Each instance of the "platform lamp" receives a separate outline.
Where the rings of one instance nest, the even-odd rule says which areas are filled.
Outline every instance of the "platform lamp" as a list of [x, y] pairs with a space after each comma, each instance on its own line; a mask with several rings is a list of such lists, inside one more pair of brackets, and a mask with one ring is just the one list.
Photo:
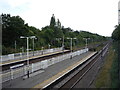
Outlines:
[[90, 38], [84, 38], [82, 39], [86, 40], [86, 49], [88, 46], [88, 40], [90, 40]]
[[71, 54], [71, 59], [72, 57], [72, 49], [73, 51], [72, 46], [72, 40], [74, 39], [78, 39], [76, 38], [66, 38], [71, 40], [71, 44], [70, 42], [71, 46], [70, 44], [71, 48], [70, 46]]
[[33, 40], [33, 57], [34, 55], [34, 40], [37, 39], [35, 36], [31, 36], [31, 37]]
[[31, 36], [27, 37], [23, 36], [20, 36], [21, 39], [24, 38], [28, 39], [27, 40], [27, 71], [28, 69], [27, 73], [28, 79], [29, 77], [29, 37], [31, 39], [35, 38], [35, 36]]
[[50, 46], [52, 45], [48, 44], [49, 50], [50, 48]]

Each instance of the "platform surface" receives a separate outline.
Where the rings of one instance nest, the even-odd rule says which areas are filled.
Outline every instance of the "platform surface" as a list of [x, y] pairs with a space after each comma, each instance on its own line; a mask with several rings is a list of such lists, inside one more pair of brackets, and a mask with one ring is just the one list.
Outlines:
[[9, 88], [42, 88], [50, 84], [50, 83], [58, 78], [70, 70], [75, 67], [82, 62], [94, 54], [96, 52], [88, 52], [83, 54], [82, 54], [78, 56], [76, 56], [71, 59], [67, 59], [65, 60], [50, 66], [47, 68], [41, 71], [43, 72], [38, 71], [40, 72], [40, 73], [33, 75], [31, 75], [32, 77], [24, 79], [22, 77], [20, 78], [14, 79], [14, 80], [3, 83], [3, 89], [4, 87]]
[[85, 61], [93, 55], [96, 53], [94, 52], [90, 54], [85, 57], [76, 63], [75, 63], [72, 65], [68, 67], [64, 70], [61, 72], [60, 72], [52, 77], [41, 83], [33, 87], [34, 88], [44, 88], [51, 84], [51, 83], [55, 81], [59, 78], [66, 74], [68, 72], [72, 70], [83, 62]]

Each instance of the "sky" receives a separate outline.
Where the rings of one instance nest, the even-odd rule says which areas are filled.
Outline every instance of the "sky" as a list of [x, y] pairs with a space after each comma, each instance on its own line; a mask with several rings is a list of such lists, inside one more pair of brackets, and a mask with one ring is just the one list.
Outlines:
[[40, 29], [50, 24], [50, 20], [53, 13], [55, 16], [56, 20], [59, 19], [62, 25], [67, 28], [68, 27], [72, 28], [74, 30], [78, 30], [78, 31], [82, 30], [87, 31], [101, 35], [106, 36], [111, 36], [112, 33], [115, 28], [113, 27], [116, 25], [118, 25], [118, 1], [120, 0], [0, 0], [0, 14], [4, 13], [5, 14], [12, 14], [10, 15], [15, 16], [19, 15], [24, 21], [25, 19], [25, 23], [28, 23], [29, 26], [33, 26]]

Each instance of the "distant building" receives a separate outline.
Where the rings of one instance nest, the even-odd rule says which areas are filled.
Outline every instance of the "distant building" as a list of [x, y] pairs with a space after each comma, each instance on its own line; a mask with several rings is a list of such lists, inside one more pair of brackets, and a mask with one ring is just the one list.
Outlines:
[[120, 0], [118, 3], [118, 24], [120, 24]]

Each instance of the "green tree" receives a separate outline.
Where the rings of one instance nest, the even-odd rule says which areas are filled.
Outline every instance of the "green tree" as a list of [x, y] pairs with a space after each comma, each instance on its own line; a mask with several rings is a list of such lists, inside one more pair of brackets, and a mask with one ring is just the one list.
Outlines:
[[[41, 49], [42, 45], [43, 46], [47, 48], [49, 43], [52, 47], [55, 47], [60, 46], [60, 45], [62, 41], [63, 35], [65, 39], [65, 46], [69, 46], [70, 41], [66, 39], [67, 37], [72, 38], [77, 38], [77, 40], [73, 40], [73, 44], [74, 43], [78, 45], [85, 43], [85, 39], [84, 41], [83, 38], [91, 38], [95, 40], [93, 41], [100, 41], [105, 40], [105, 37], [85, 31], [75, 31], [69, 27], [67, 28], [66, 28], [63, 26], [61, 26], [61, 23], [59, 19], [58, 18], [57, 22], [56, 22], [54, 14], [52, 16], [50, 21], [50, 25], [48, 26], [43, 27], [41, 30], [36, 28], [37, 27], [31, 26], [30, 26], [26, 23], [24, 21], [20, 16], [12, 16], [9, 14], [2, 14], [2, 29], [3, 53], [5, 54], [9, 53], [13, 53], [14, 49], [15, 41], [17, 42], [17, 47], [18, 49], [22, 46], [26, 47], [26, 39], [20, 39], [20, 36], [36, 36], [37, 38], [37, 40], [35, 40], [35, 49]], [[113, 37], [116, 38], [116, 35], [117, 33], [117, 37], [118, 39], [120, 35], [118, 34], [119, 32], [119, 27], [115, 28], [117, 29], [113, 32]], [[29, 43], [30, 47], [31, 49], [32, 47], [32, 41], [31, 39]], [[56, 39], [57, 38], [61, 38], [61, 41], [58, 42]], [[19, 53], [19, 50], [18, 51]]]
[[59, 29], [61, 29], [61, 23], [59, 19], [58, 19], [56, 24]]
[[20, 36], [27, 36], [28, 35], [28, 31], [27, 27], [24, 23], [24, 20], [18, 16], [12, 16], [11, 18], [10, 14], [2, 14], [2, 23], [3, 21], [2, 28], [2, 33], [3, 37], [2, 35], [3, 43], [3, 45], [8, 46], [13, 46], [15, 41], [17, 41], [15, 40], [19, 41]]
[[119, 25], [117, 27], [116, 25], [116, 29], [113, 31], [112, 35], [112, 38], [117, 41], [120, 40], [120, 25]]
[[53, 30], [56, 24], [55, 18], [54, 14], [53, 14], [50, 21], [50, 26]]

